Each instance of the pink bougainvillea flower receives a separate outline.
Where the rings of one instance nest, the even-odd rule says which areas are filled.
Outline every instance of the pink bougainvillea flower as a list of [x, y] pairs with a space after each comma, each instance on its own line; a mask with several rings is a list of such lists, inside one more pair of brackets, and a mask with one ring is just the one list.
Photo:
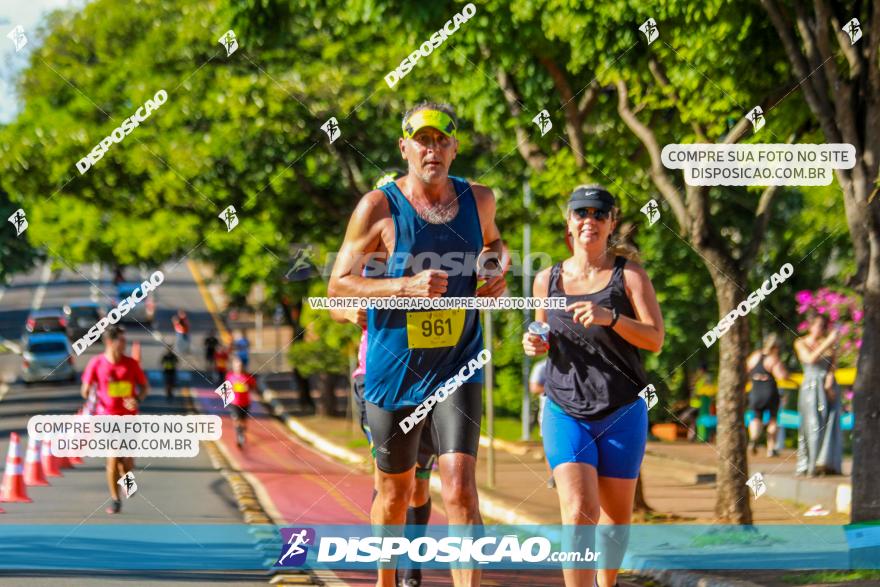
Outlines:
[[862, 345], [862, 340], [860, 339], [861, 340], [857, 340], [855, 344], [858, 349], [861, 349]]
[[803, 290], [796, 293], [795, 299], [799, 304], [806, 305], [810, 304], [813, 300], [813, 294], [808, 290]]
[[809, 322], [807, 321], [802, 321], [798, 326], [798, 330], [801, 331], [806, 331], [809, 327]]
[[861, 322], [862, 319], [864, 314], [863, 310], [856, 310], [852, 313], [853, 321], [857, 322]]

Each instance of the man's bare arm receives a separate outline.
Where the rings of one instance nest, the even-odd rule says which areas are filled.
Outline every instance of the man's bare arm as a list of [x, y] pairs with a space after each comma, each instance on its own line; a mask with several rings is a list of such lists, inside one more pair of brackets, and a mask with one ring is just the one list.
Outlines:
[[501, 270], [500, 274], [494, 272], [490, 275], [486, 275], [486, 283], [478, 289], [477, 296], [496, 297], [502, 295], [506, 288], [504, 276], [509, 266], [509, 256], [495, 221], [496, 207], [496, 200], [491, 189], [480, 184], [471, 184], [479, 215], [484, 246], [480, 255], [480, 259], [495, 259], [499, 262], [494, 271]]

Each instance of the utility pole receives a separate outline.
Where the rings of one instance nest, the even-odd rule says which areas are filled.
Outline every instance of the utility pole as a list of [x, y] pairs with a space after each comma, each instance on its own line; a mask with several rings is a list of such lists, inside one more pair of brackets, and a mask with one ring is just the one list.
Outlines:
[[[532, 281], [530, 251], [531, 227], [529, 220], [531, 216], [530, 211], [532, 200], [532, 195], [529, 183], [527, 179], [523, 185], [523, 203], [525, 214], [525, 220], [523, 228], [522, 274], [523, 282], [523, 296], [527, 298], [531, 296]], [[529, 379], [531, 364], [531, 358], [524, 355], [522, 373], [522, 385], [523, 389], [522, 404], [522, 427], [521, 440], [528, 441], [530, 437], [531, 425], [530, 405], [531, 399], [529, 388]], [[531, 321], [529, 309], [523, 309], [523, 333]]]
[[[495, 466], [494, 443], [494, 380], [494, 362], [490, 355], [490, 360], [484, 367], [484, 375], [486, 390], [487, 428], [487, 435], [489, 440], [489, 444], [487, 452], [487, 473], [488, 481], [487, 485], [490, 489], [495, 487]], [[484, 311], [485, 324], [484, 331], [486, 348], [491, 351], [493, 347], [493, 336], [491, 315], [491, 311]]]

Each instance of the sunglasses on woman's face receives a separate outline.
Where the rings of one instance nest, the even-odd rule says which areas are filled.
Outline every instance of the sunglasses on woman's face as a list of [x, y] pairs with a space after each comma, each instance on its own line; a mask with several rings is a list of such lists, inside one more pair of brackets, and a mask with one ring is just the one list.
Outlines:
[[571, 211], [581, 220], [591, 217], [598, 221], [603, 221], [609, 218], [610, 214], [610, 211], [590, 208], [582, 208]]

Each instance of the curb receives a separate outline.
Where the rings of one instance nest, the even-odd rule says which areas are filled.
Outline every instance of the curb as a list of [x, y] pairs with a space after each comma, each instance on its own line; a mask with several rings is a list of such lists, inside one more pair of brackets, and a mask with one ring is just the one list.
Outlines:
[[327, 455], [351, 464], [365, 466], [370, 464], [367, 458], [329, 440], [307, 427], [294, 417], [289, 415], [275, 392], [270, 389], [264, 389], [262, 394], [264, 402], [270, 406], [274, 415], [281, 419], [292, 433], [319, 451]]
[[639, 570], [633, 574], [657, 581], [661, 583], [666, 587], [762, 587], [761, 585], [750, 581], [697, 573], [691, 571], [675, 570]]
[[[206, 451], [213, 467], [218, 470], [231, 487], [236, 504], [243, 517], [246, 524], [262, 524], [271, 525], [275, 523], [263, 508], [256, 496], [253, 487], [247, 482], [242, 474], [232, 469], [231, 465], [223, 453], [218, 441], [205, 441]], [[192, 413], [198, 413], [188, 387], [183, 394], [185, 408]]]

